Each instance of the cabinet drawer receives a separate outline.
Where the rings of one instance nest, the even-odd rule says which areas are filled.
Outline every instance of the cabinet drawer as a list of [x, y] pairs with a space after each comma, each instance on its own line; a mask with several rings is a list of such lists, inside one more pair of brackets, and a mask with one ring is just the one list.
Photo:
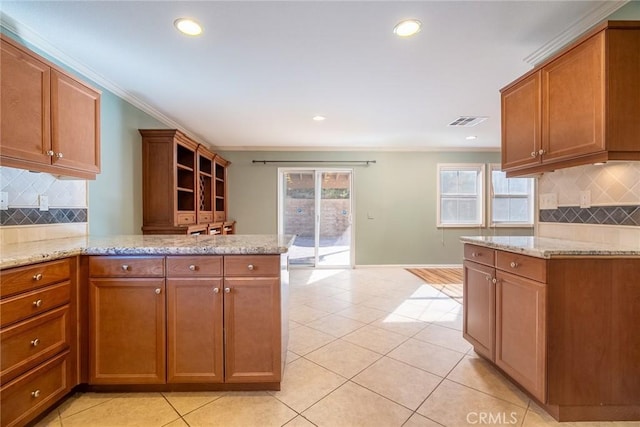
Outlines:
[[169, 256], [167, 259], [167, 277], [183, 277], [206, 276], [222, 276], [222, 256]]
[[70, 391], [70, 385], [67, 381], [68, 367], [67, 351], [44, 364], [0, 388], [1, 425], [5, 427], [23, 425], [53, 404]]
[[70, 258], [65, 259], [5, 270], [0, 273], [0, 296], [3, 297], [53, 284], [70, 278]]
[[60, 284], [54, 285], [5, 299], [0, 302], [1, 327], [42, 313], [58, 306], [68, 303], [70, 300], [70, 282], [67, 281]]
[[224, 256], [224, 271], [225, 277], [240, 277], [263, 276], [279, 276], [280, 268], [280, 255], [235, 255], [233, 256]]
[[3, 384], [7, 380], [20, 374], [63, 350], [69, 346], [68, 327], [68, 321], [69, 305], [62, 307], [4, 329], [0, 333], [0, 380]]
[[213, 214], [209, 212], [210, 213], [204, 213], [200, 212], [198, 216], [198, 222], [201, 223], [208, 223], [213, 222]]
[[223, 211], [216, 211], [214, 215], [214, 221], [224, 221], [226, 218], [225, 212]]
[[496, 267], [501, 270], [517, 275], [529, 278], [541, 282], [546, 282], [546, 262], [544, 259], [503, 251], [497, 251], [496, 256]]
[[486, 265], [493, 266], [495, 262], [495, 250], [486, 247], [470, 244], [464, 244], [464, 258], [478, 263]]
[[90, 257], [89, 266], [90, 276], [95, 277], [164, 277], [164, 257], [138, 257], [116, 256], [96, 256]]
[[177, 224], [180, 225], [184, 225], [195, 224], [196, 222], [196, 218], [195, 214], [189, 213], [187, 214], [178, 214], [177, 217]]

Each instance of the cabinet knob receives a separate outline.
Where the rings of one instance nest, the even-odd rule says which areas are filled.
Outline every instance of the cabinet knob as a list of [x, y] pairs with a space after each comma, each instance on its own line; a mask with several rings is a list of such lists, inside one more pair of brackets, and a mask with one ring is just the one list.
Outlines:
[[491, 276], [487, 276], [485, 277], [486, 281], [491, 281]]
[[471, 256], [475, 258], [475, 257], [479, 257], [480, 255], [479, 253], [473, 252], [472, 251]]
[[58, 152], [56, 155], [56, 157], [61, 159], [62, 157], [63, 159], [63, 154], [62, 152]]
[[34, 307], [38, 307], [38, 308], [42, 306], [42, 302], [43, 303], [41, 299], [37, 299], [39, 300], [33, 301], [33, 303], [32, 303]]
[[215, 287], [217, 288], [213, 288], [213, 290], [214, 294], [218, 294], [219, 292], [219, 288]]
[[541, 149], [537, 152], [541, 155], [545, 154], [545, 150], [543, 149]]
[[537, 155], [538, 154], [534, 151], [531, 152], [531, 157], [535, 158]]
[[190, 271], [196, 271], [197, 267], [196, 265], [189, 265], [189, 267], [188, 267]]
[[229, 289], [228, 287], [224, 289], [225, 294], [226, 293], [230, 293], [230, 287]]
[[33, 275], [33, 280], [38, 281], [40, 281], [43, 277], [44, 276], [40, 273]]
[[131, 271], [131, 267], [128, 265], [122, 265], [121, 267], [123, 271]]
[[512, 268], [516, 268], [518, 267], [518, 263], [514, 261], [513, 260], [510, 264], [511, 269]]
[[161, 292], [161, 288], [156, 288], [155, 291], [155, 293], [159, 295]]
[[36, 347], [40, 344], [40, 340], [37, 338], [35, 338], [35, 339], [31, 341], [31, 345], [34, 347]]
[[47, 156], [52, 157], [53, 157], [55, 153], [53, 152], [55, 151], [50, 150], [49, 149], [46, 153]]
[[492, 281], [493, 284], [496, 284], [498, 280], [495, 278], [493, 278]]
[[249, 264], [247, 267], [249, 271], [250, 269], [250, 271], [254, 270], [254, 266], [253, 264]]
[[38, 388], [37, 390], [35, 390], [31, 392], [31, 396], [34, 398], [38, 398], [40, 396], [41, 392]]

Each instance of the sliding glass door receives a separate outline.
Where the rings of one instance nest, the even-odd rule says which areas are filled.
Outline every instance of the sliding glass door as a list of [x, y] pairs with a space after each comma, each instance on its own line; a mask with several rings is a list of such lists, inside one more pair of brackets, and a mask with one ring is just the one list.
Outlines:
[[353, 263], [352, 190], [352, 169], [316, 169], [280, 168], [279, 173], [279, 233], [297, 235], [289, 254], [290, 265], [312, 267], [352, 267]]

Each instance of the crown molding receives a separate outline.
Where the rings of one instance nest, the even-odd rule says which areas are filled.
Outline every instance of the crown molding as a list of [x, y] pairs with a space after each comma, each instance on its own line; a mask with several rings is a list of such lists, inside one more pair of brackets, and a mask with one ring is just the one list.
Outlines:
[[19, 37], [22, 41], [26, 42], [50, 56], [63, 65], [70, 68], [77, 73], [99, 85], [110, 92], [144, 112], [163, 123], [168, 127], [177, 129], [184, 133], [196, 141], [210, 147], [210, 143], [195, 135], [194, 135], [178, 122], [159, 111], [152, 106], [128, 92], [87, 66], [71, 57], [64, 52], [55, 47], [31, 28], [17, 21], [0, 11], [0, 26]]
[[523, 61], [530, 65], [535, 66], [544, 60], [592, 27], [600, 22], [629, 2], [631, 0], [618, 0], [614, 1], [606, 1], [584, 15], [571, 25], [565, 30], [523, 59]]

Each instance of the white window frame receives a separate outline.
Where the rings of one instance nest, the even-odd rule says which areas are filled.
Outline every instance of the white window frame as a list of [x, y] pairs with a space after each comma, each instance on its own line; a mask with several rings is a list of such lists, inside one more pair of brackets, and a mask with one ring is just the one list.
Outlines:
[[[469, 228], [484, 227], [486, 223], [485, 216], [485, 191], [486, 167], [484, 163], [437, 163], [437, 199], [436, 203], [437, 217], [437, 227], [442, 228]], [[441, 219], [442, 199], [440, 178], [441, 172], [446, 170], [461, 171], [473, 171], [478, 174], [476, 196], [478, 201], [477, 212], [479, 221], [472, 223], [443, 223]]]
[[[530, 194], [528, 195], [530, 210], [529, 214], [530, 222], [512, 222], [506, 221], [495, 222], [493, 216], [493, 203], [494, 199], [493, 184], [493, 171], [501, 171], [502, 169], [500, 164], [489, 164], [489, 173], [487, 177], [488, 183], [488, 193], [489, 219], [490, 227], [497, 228], [530, 228], [534, 227], [535, 219], [535, 178], [526, 178], [531, 180]], [[516, 195], [508, 195], [504, 197], [512, 198]], [[519, 197], [525, 198], [523, 195]]]

